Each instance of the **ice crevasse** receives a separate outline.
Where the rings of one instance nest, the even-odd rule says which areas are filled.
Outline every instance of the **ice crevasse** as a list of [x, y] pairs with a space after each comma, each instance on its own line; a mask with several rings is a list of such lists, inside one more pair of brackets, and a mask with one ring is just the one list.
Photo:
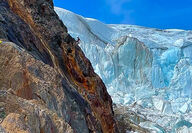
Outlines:
[[142, 116], [146, 120], [139, 123], [141, 126], [156, 132], [192, 132], [192, 51], [192, 31], [188, 30], [189, 31], [173, 29], [161, 30], [152, 28], [148, 28], [132, 25], [107, 25], [97, 20], [80, 16], [67, 10], [55, 7], [55, 10], [61, 19], [67, 27], [69, 32], [74, 38], [78, 37], [82, 40], [79, 45], [91, 62], [95, 71], [103, 80], [115, 104], [126, 106], [131, 106], [130, 111], [137, 112], [141, 118]]

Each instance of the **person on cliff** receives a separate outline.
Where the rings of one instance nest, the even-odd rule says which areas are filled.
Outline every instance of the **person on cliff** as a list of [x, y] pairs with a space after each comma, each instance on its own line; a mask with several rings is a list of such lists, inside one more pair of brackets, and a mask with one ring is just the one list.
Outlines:
[[81, 41], [79, 37], [77, 37], [76, 44], [79, 44], [80, 42]]

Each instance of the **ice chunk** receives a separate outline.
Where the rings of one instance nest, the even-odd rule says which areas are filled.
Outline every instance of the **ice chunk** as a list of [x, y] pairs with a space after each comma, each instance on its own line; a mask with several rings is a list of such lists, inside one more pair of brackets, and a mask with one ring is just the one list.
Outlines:
[[178, 47], [182, 47], [184, 42], [184, 40], [182, 39], [178, 39], [178, 41], [177, 39], [173, 45]]
[[179, 111], [183, 113], [186, 113], [187, 112], [189, 107], [188, 104], [189, 103], [185, 103], [180, 109]]
[[164, 104], [163, 113], [167, 115], [167, 114], [171, 115], [169, 114], [173, 114], [173, 112], [171, 104], [169, 101], [166, 101]]
[[184, 127], [179, 128], [177, 132], [178, 133], [190, 133], [190, 131], [186, 126], [182, 126]]
[[153, 103], [156, 109], [160, 111], [163, 111], [164, 106], [164, 102], [161, 98], [155, 97], [153, 99]]

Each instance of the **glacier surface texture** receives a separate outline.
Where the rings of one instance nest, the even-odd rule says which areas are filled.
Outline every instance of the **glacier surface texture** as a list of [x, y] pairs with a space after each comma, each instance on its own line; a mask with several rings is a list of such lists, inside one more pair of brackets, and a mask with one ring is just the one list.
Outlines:
[[82, 17], [64, 9], [54, 7], [59, 16], [67, 27], [70, 34], [75, 38], [79, 37], [81, 41], [79, 45], [91, 62], [95, 71], [103, 80], [115, 104], [129, 107], [129, 111], [133, 111], [140, 117], [140, 121], [132, 120], [141, 126], [151, 130], [152, 131], [160, 133], [167, 132], [173, 133], [178, 132], [185, 133], [192, 132], [192, 106], [191, 102], [192, 96], [192, 31], [189, 31], [173, 29], [162, 30], [131, 25], [106, 25], [94, 19]]

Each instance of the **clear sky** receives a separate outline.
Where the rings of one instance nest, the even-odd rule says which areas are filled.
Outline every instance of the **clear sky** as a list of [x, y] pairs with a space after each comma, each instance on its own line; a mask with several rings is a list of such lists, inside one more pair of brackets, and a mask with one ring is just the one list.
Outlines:
[[192, 0], [54, 0], [54, 2], [55, 6], [64, 8], [71, 11], [83, 16], [97, 19], [105, 23], [110, 24], [131, 24], [149, 27], [164, 29], [170, 28], [174, 29], [183, 29], [192, 30]]

